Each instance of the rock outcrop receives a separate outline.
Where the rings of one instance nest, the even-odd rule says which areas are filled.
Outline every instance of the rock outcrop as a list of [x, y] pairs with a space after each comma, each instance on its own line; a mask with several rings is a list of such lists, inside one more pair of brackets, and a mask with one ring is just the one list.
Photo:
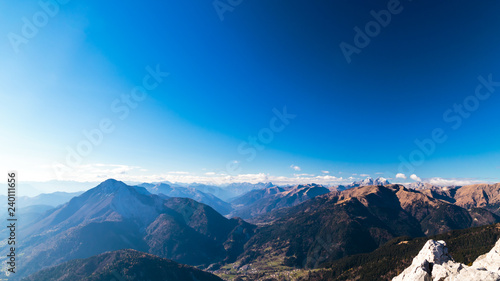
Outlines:
[[412, 264], [399, 275], [392, 280], [395, 281], [457, 281], [464, 280], [471, 281], [475, 280], [488, 281], [500, 281], [500, 239], [496, 244], [491, 251], [477, 258], [475, 262], [471, 266], [467, 266], [460, 263], [455, 262], [448, 252], [445, 241], [439, 241], [429, 240], [424, 246], [417, 256], [413, 260]]

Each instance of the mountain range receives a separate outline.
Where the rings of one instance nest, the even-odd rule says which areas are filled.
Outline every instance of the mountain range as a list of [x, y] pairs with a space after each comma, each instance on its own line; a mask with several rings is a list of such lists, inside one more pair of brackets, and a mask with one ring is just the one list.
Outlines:
[[195, 200], [199, 202], [207, 205], [213, 208], [218, 212], [223, 215], [229, 214], [232, 210], [231, 204], [224, 201], [212, 194], [203, 192], [193, 187], [185, 187], [177, 185], [172, 185], [164, 183], [152, 184], [144, 183], [137, 186], [146, 188], [150, 193], [155, 194], [163, 194], [169, 197], [176, 197], [189, 198]]
[[143, 183], [137, 185], [145, 187], [152, 186], [163, 183], [168, 185], [173, 188], [181, 188], [194, 189], [203, 193], [207, 194], [211, 194], [227, 202], [234, 198], [256, 189], [261, 189], [270, 187], [275, 186], [271, 183], [259, 183], [237, 182], [223, 185], [219, 184], [190, 183], [175, 183], [164, 181], [165, 182], [149, 183]]
[[[44, 213], [20, 229], [18, 235], [23, 244], [18, 255], [23, 258], [18, 277], [25, 277], [40, 270], [31, 280], [43, 280], [52, 274], [61, 278], [73, 278], [71, 272], [89, 276], [108, 276], [114, 272], [135, 272], [150, 262], [154, 266], [166, 262], [193, 272], [191, 268], [176, 263], [187, 264], [211, 271], [225, 278], [244, 278], [240, 280], [260, 280], [273, 272], [300, 272], [305, 279], [303, 272], [335, 264], [355, 256], [374, 254], [395, 239], [431, 236], [457, 229], [466, 229], [500, 222], [498, 213], [500, 185], [475, 185], [460, 187], [448, 187], [424, 186], [416, 190], [397, 184], [385, 184], [382, 179], [368, 179], [343, 191], [314, 184], [279, 187], [270, 184], [260, 189], [253, 189], [227, 203], [211, 194], [207, 194], [195, 188], [162, 183], [133, 186], [110, 179], [56, 207], [47, 206]], [[118, 267], [100, 268], [92, 267], [97, 263], [121, 259], [128, 261]], [[258, 225], [253, 225], [238, 217], [226, 218], [215, 207], [231, 211], [229, 216], [240, 216]], [[309, 277], [318, 276], [320, 281], [323, 275], [307, 273]], [[337, 271], [326, 268], [328, 274], [337, 274]], [[5, 244], [0, 250], [7, 250]]]
[[346, 185], [339, 185], [335, 187], [336, 190], [341, 191], [346, 190], [352, 188], [363, 186], [381, 186], [390, 184], [390, 183], [387, 179], [380, 177], [374, 179], [370, 177], [368, 177], [363, 180], [359, 181], [355, 181], [350, 184]]
[[[212, 263], [231, 262], [243, 251], [243, 245], [253, 234], [255, 227], [239, 219], [227, 219], [210, 207], [187, 198], [170, 198], [149, 193], [145, 188], [127, 185], [115, 180], [107, 180], [91, 190], [71, 199], [68, 203], [48, 211], [35, 223], [20, 230], [18, 235], [23, 244], [18, 255], [23, 256], [23, 267], [17, 276], [25, 276], [45, 267], [52, 266], [73, 259], [85, 258], [105, 252], [129, 248], [172, 259], [186, 264], [207, 266]], [[4, 251], [7, 246], [2, 246]]]
[[[23, 196], [19, 196], [16, 202], [17, 206], [16, 210], [19, 222], [25, 225], [30, 225], [37, 221], [44, 213], [51, 209], [67, 202], [72, 198], [83, 193], [84, 192], [76, 192], [72, 193], [62, 192], [55, 192], [53, 193], [43, 193], [33, 197]], [[0, 228], [0, 236], [6, 237], [9, 230], [6, 228]], [[0, 220], [6, 221], [8, 217], [8, 212], [2, 212], [0, 216]], [[0, 202], [7, 202], [7, 196], [0, 195]]]
[[349, 255], [371, 252], [390, 240], [400, 236], [417, 237], [436, 234], [456, 229], [461, 229], [500, 222], [500, 217], [487, 210], [479, 208], [466, 209], [448, 202], [428, 196], [416, 190], [408, 189], [401, 185], [389, 185], [385, 186], [364, 186], [321, 195], [296, 206], [273, 211], [269, 217], [274, 219], [261, 227], [245, 246], [245, 251], [233, 265], [258, 270], [271, 263], [276, 263], [293, 268], [316, 268], [321, 264], [339, 259]]
[[443, 187], [434, 187], [423, 189], [422, 192], [430, 196], [444, 200], [467, 209], [472, 208], [484, 208], [500, 216], [500, 184], [479, 184], [463, 186]]
[[[70, 199], [83, 193], [84, 192], [55, 192], [51, 193], [44, 193], [37, 195], [33, 197], [23, 196], [18, 197], [17, 199], [18, 204], [23, 207], [29, 206], [40, 205], [47, 205], [53, 207], [63, 204], [69, 201]], [[6, 199], [6, 196], [0, 196], [0, 200]]]
[[316, 184], [311, 184], [307, 185], [299, 185], [288, 187], [282, 187], [274, 186], [261, 189], [253, 190], [230, 201], [234, 210], [231, 215], [243, 218], [244, 219], [251, 219], [257, 216], [260, 216], [277, 209], [294, 206], [319, 195], [322, 195], [330, 192], [330, 189]]

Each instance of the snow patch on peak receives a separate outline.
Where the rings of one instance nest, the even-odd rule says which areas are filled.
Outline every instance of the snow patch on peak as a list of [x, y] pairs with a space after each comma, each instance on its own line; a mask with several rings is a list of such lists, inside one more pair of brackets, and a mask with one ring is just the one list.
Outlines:
[[375, 185], [379, 186], [382, 185], [387, 185], [391, 183], [386, 179], [382, 177], [379, 177], [375, 179], [368, 177], [367, 178], [361, 181], [353, 182], [352, 185], [357, 186], [366, 186]]

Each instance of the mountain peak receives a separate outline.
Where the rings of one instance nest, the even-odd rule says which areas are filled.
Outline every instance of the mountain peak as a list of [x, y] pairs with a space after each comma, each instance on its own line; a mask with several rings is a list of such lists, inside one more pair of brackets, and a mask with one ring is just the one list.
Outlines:
[[120, 181], [113, 179], [108, 179], [104, 181], [97, 186], [96, 185], [96, 189], [99, 189], [100, 191], [107, 192], [112, 192], [122, 187], [126, 187], [128, 186], [124, 183]]
[[359, 186], [363, 186], [376, 185], [378, 186], [383, 185], [387, 185], [391, 183], [386, 179], [382, 177], [379, 177], [375, 179], [368, 177], [361, 181], [353, 182], [352, 185]]
[[102, 195], [108, 195], [113, 194], [124, 191], [131, 191], [132, 189], [137, 192], [145, 195], [150, 193], [143, 187], [135, 186], [133, 187], [126, 184], [124, 182], [113, 179], [107, 179], [94, 188], [90, 190], [92, 194], [94, 194], [98, 193]]
[[374, 179], [371, 177], [367, 177], [363, 180], [351, 182], [353, 183], [346, 185], [340, 185], [335, 187], [336, 191], [341, 191], [349, 189], [356, 187], [365, 186], [383, 186], [392, 184], [385, 178], [381, 177]]

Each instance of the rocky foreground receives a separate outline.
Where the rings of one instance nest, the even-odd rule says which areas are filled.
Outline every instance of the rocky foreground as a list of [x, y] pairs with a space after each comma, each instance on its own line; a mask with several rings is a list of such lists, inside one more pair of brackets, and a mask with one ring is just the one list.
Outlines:
[[424, 246], [417, 256], [413, 260], [412, 264], [399, 275], [392, 280], [395, 281], [429, 281], [433, 280], [446, 281], [472, 280], [493, 281], [500, 281], [500, 241], [499, 239], [491, 251], [479, 257], [469, 266], [455, 262], [449, 254], [446, 246], [446, 242], [442, 241], [429, 240]]

